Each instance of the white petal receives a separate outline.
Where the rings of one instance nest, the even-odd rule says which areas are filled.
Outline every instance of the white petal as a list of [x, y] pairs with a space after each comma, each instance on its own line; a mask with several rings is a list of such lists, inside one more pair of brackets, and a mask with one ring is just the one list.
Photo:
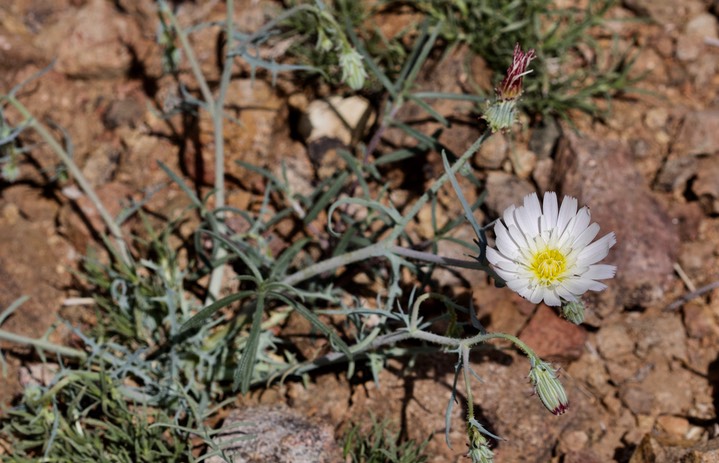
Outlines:
[[531, 238], [535, 237], [539, 232], [539, 225], [541, 214], [541, 207], [536, 193], [533, 193], [524, 197], [524, 206], [517, 209], [515, 213], [518, 227], [524, 232], [524, 234]]
[[557, 224], [558, 218], [558, 206], [557, 197], [556, 193], [552, 192], [545, 192], [543, 200], [543, 230], [551, 230], [555, 228]]
[[516, 272], [518, 267], [517, 263], [516, 263], [499, 253], [495, 249], [487, 247], [487, 258], [490, 263], [497, 268], [512, 272]]
[[517, 276], [516, 272], [512, 272], [510, 271], [504, 270], [498, 267], [493, 268], [497, 274], [506, 282], [508, 286], [511, 281], [513, 281], [517, 280]]
[[512, 259], [516, 258], [520, 253], [518, 245], [513, 241], [504, 225], [498, 222], [495, 226], [495, 242], [498, 249], [503, 255]]
[[560, 284], [554, 288], [558, 296], [568, 301], [576, 301], [577, 297], [561, 284]]
[[578, 296], [589, 290], [600, 291], [606, 288], [606, 285], [603, 284], [590, 279], [578, 278], [571, 279], [567, 279], [562, 283], [567, 290]]
[[560, 299], [554, 291], [546, 289], [544, 293], [544, 303], [550, 306], [559, 306], [561, 305], [561, 301]]
[[501, 255], [498, 251], [491, 247], [487, 247], [486, 250], [486, 257], [489, 262], [494, 265], [497, 265], [498, 262], [505, 259], [505, 256]]
[[556, 227], [559, 235], [561, 235], [571, 220], [576, 215], [578, 204], [578, 202], [576, 198], [568, 196], [564, 196], [563, 200], [560, 208]]
[[513, 226], [508, 227], [508, 231], [512, 239], [517, 245], [519, 250], [525, 258], [529, 257], [528, 253], [530, 252], [530, 246], [525, 236], [522, 232], [516, 225], [511, 225]]
[[514, 205], [510, 205], [503, 213], [503, 219], [506, 226], [508, 228], [512, 225], [516, 225], [516, 223], [514, 219], [514, 212], [516, 208]]
[[529, 301], [535, 304], [541, 302], [544, 297], [545, 290], [544, 288], [539, 286], [535, 286], [532, 290], [529, 296], [525, 296]]
[[582, 267], [590, 265], [595, 263], [606, 257], [610, 248], [616, 243], [616, 239], [613, 233], [609, 233], [600, 239], [584, 248], [577, 256], [577, 266]]
[[593, 223], [588, 227], [578, 236], [576, 238], [572, 244], [572, 249], [582, 250], [595, 238], [599, 231], [600, 227], [597, 223]]
[[595, 280], [599, 280], [613, 278], [616, 272], [616, 266], [612, 265], [600, 264], [590, 265], [589, 269], [581, 275], [583, 278], [587, 278]]
[[571, 230], [567, 230], [571, 232], [571, 236], [575, 238], [585, 231], [585, 230], [589, 225], [591, 221], [591, 215], [588, 208], [584, 207], [578, 211], [573, 224]]
[[518, 278], [520, 279], [506, 280], [507, 286], [511, 289], [516, 292], [520, 292], [520, 290], [524, 290], [530, 287], [528, 278]]

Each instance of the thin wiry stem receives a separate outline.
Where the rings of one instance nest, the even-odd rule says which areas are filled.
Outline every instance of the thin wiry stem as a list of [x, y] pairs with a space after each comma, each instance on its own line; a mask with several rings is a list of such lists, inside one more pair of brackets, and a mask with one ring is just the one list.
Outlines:
[[33, 128], [45, 141], [60, 159], [83, 191], [94, 205], [115, 241], [120, 255], [125, 264], [131, 264], [131, 260], [129, 252], [121, 230], [111, 215], [100, 200], [95, 191], [72, 158], [53, 136], [46, 127], [38, 122], [24, 105], [12, 95], [5, 95], [3, 98], [14, 107], [15, 107], [26, 120], [27, 125]]
[[87, 359], [87, 353], [81, 350], [55, 344], [52, 343], [43, 339], [32, 338], [16, 334], [0, 329], [0, 339], [21, 345], [28, 345], [40, 350], [57, 354], [66, 357], [74, 358], [83, 361]]

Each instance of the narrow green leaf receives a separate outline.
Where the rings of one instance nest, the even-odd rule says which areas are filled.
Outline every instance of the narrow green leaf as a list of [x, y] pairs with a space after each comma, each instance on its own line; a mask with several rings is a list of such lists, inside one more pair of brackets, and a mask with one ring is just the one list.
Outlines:
[[167, 166], [159, 160], [157, 162], [160, 167], [183, 191], [198, 208], [203, 209], [204, 206], [195, 193], [184, 181]]
[[410, 95], [409, 99], [418, 105], [423, 109], [433, 118], [445, 127], [449, 127], [449, 121], [445, 117], [440, 114], [433, 108], [429, 104], [422, 100], [414, 97]]
[[345, 171], [337, 177], [335, 181], [325, 193], [321, 195], [313, 207], [308, 212], [303, 221], [306, 224], [312, 222], [323, 209], [329, 204], [331, 200], [337, 196], [349, 175], [349, 173]]
[[181, 338], [193, 330], [200, 326], [220, 309], [227, 306], [232, 303], [243, 298], [250, 296], [256, 292], [254, 291], [241, 291], [241, 292], [227, 296], [211, 304], [204, 308], [183, 324], [175, 338]]
[[473, 228], [478, 240], [481, 240], [483, 235], [470, 207], [463, 194], [459, 184], [456, 179], [455, 175], [453, 175], [445, 153], [443, 150], [442, 155], [443, 164], [449, 180], [462, 206], [465, 216]]
[[23, 304], [27, 301], [30, 297], [26, 295], [23, 295], [12, 302], [0, 315], [0, 327], [8, 317]]
[[455, 372], [450, 398], [446, 409], [445, 416], [445, 439], [447, 446], [451, 449], [450, 437], [449, 436], [451, 428], [451, 416], [454, 404], [456, 400], [457, 384], [460, 370], [462, 365], [460, 360], [455, 366]]
[[418, 152], [408, 149], [401, 149], [389, 153], [382, 156], [376, 159], [373, 164], [377, 166], [391, 163], [399, 161], [410, 158], [416, 155]]
[[357, 204], [368, 208], [377, 210], [382, 212], [389, 217], [395, 224], [400, 222], [403, 219], [397, 210], [384, 205], [376, 201], [366, 200], [359, 198], [343, 198], [333, 203], [328, 212], [328, 229], [333, 235], [337, 235], [333, 228], [331, 218], [336, 208], [345, 204]]
[[290, 306], [311, 323], [314, 328], [315, 328], [327, 337], [330, 341], [331, 345], [337, 348], [344, 354], [350, 358], [352, 357], [352, 351], [347, 345], [337, 334], [334, 330], [322, 322], [317, 315], [300, 303], [281, 294], [273, 293], [272, 297], [276, 298], [282, 301], [286, 304]]
[[255, 309], [252, 318], [252, 324], [248, 338], [241, 356], [239, 364], [235, 372], [235, 377], [233, 383], [233, 389], [237, 391], [238, 387], [242, 394], [246, 394], [249, 390], [260, 340], [262, 316], [265, 308], [265, 298], [266, 296], [264, 291], [259, 291]]
[[290, 263], [301, 250], [303, 250], [307, 243], [311, 241], [309, 238], [304, 238], [297, 241], [283, 252], [273, 265], [270, 275], [270, 279], [277, 279], [284, 275]]

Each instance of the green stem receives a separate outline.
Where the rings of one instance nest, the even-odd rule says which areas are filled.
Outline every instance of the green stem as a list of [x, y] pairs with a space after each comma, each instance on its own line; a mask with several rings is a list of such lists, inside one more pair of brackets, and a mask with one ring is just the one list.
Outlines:
[[67, 357], [75, 358], [83, 361], [87, 359], [87, 353], [81, 350], [54, 344], [42, 339], [32, 338], [16, 334], [0, 329], [0, 340], [3, 340], [22, 345], [28, 345], [40, 350], [53, 353]]
[[26, 120], [28, 125], [32, 127], [45, 141], [61, 160], [82, 190], [94, 205], [114, 239], [118, 248], [119, 253], [125, 264], [131, 265], [130, 255], [125, 242], [120, 228], [102, 203], [92, 187], [72, 158], [45, 127], [37, 121], [25, 106], [12, 95], [5, 95], [3, 98], [7, 100], [11, 105], [15, 107]]
[[475, 336], [471, 338], [468, 338], [463, 341], [467, 346], [472, 346], [494, 339], [503, 339], [511, 342], [522, 351], [530, 358], [538, 358], [534, 351], [525, 343], [515, 336], [510, 334], [495, 332], [497, 333], [486, 333]]
[[439, 265], [487, 271], [487, 267], [478, 261], [474, 260], [470, 261], [443, 257], [435, 254], [415, 250], [398, 246], [389, 246], [388, 250], [394, 254], [430, 263], [439, 264]]
[[387, 246], [384, 241], [378, 243], [325, 260], [309, 266], [284, 278], [280, 283], [291, 286], [320, 274], [330, 271], [349, 264], [374, 257], [382, 256], [389, 252]]
[[215, 113], [214, 100], [208, 84], [203, 74], [199, 63], [190, 44], [186, 33], [180, 26], [175, 15], [165, 1], [161, 0], [160, 4], [162, 12], [169, 18], [171, 24], [177, 35], [184, 50], [194, 76], [200, 88], [203, 98], [208, 106], [208, 111], [213, 114]]
[[471, 382], [468, 371], [470, 367], [466, 363], [469, 357], [468, 353], [469, 349], [463, 346], [462, 351], [463, 364], [462, 371], [465, 385], [467, 408], [467, 423], [474, 418], [474, 409], [472, 389], [471, 386]]
[[[212, 113], [215, 147], [214, 159], [215, 173], [214, 187], [215, 191], [215, 208], [221, 208], [225, 207], [224, 166], [224, 135], [223, 131], [224, 117], [223, 111], [225, 98], [231, 78], [234, 59], [231, 55], [231, 49], [234, 31], [233, 24], [234, 0], [227, 0], [226, 25], [225, 33], [227, 42], [222, 74], [217, 98], [214, 102]], [[212, 270], [208, 287], [206, 304], [216, 300], [221, 288], [225, 265], [221, 264]], [[223, 246], [216, 246], [215, 259], [221, 261], [228, 253]], [[222, 214], [217, 218], [222, 222]]]

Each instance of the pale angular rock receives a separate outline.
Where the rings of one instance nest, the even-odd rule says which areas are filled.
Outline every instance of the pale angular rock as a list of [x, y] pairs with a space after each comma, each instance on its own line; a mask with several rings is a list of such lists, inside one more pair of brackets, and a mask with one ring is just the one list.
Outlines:
[[685, 33], [688, 35], [702, 37], [717, 38], [719, 23], [714, 15], [705, 12], [697, 15], [688, 21], [685, 27]]
[[522, 180], [511, 174], [500, 171], [493, 171], [488, 174], [486, 187], [487, 191], [486, 205], [496, 216], [500, 216], [505, 209], [511, 205], [519, 205], [525, 196], [535, 192], [534, 186], [526, 180]]
[[489, 169], [499, 169], [506, 158], [509, 147], [506, 139], [503, 134], [499, 133], [493, 135], [486, 140], [474, 156], [474, 164], [479, 167]]
[[[228, 441], [236, 441], [225, 451], [232, 463], [292, 462], [297, 463], [333, 463], [341, 461], [341, 452], [334, 438], [334, 433], [331, 425], [309, 419], [285, 406], [259, 406], [232, 411], [222, 426], [230, 429], [219, 434], [217, 440], [218, 445]], [[205, 460], [209, 463], [224, 463], [224, 459], [218, 456], [213, 456]], [[247, 439], [240, 440], [244, 435]]]
[[713, 109], [689, 112], [685, 116], [681, 128], [674, 141], [671, 154], [673, 156], [680, 157], [690, 155], [708, 155], [719, 152], [719, 110]]
[[673, 0], [623, 0], [623, 5], [627, 8], [642, 16], [648, 16], [655, 20], [660, 24], [680, 24], [684, 21], [686, 17], [699, 12], [704, 11], [704, 6], [701, 1], [693, 0], [686, 0], [680, 3]]
[[628, 463], [674, 463], [678, 462], [693, 463], [714, 463], [719, 462], [719, 438], [714, 438], [708, 441], [699, 443], [689, 448], [685, 446], [676, 446], [668, 445], [659, 441], [653, 434], [646, 434], [630, 459]]
[[533, 151], [522, 148], [517, 148], [510, 151], [509, 157], [515, 174], [520, 178], [524, 179], [528, 178], [535, 168], [537, 161], [537, 156]]
[[538, 160], [532, 173], [532, 177], [541, 191], [550, 191], [552, 186], [552, 177], [554, 166], [554, 160], [550, 158], [546, 158]]
[[600, 353], [605, 359], [610, 360], [614, 359], [622, 355], [634, 352], [635, 343], [625, 324], [618, 323], [601, 328], [597, 334], [596, 340], [598, 349]]
[[655, 404], [654, 399], [651, 394], [640, 388], [630, 385], [622, 390], [620, 395], [623, 403], [636, 415], [647, 415], [651, 413]]
[[699, 159], [697, 170], [696, 179], [692, 186], [692, 190], [699, 199], [704, 209], [707, 213], [712, 214], [719, 212], [719, 154]]
[[529, 141], [529, 149], [535, 153], [536, 153], [540, 160], [550, 158], [556, 147], [561, 133], [560, 125], [552, 119], [547, 119], [544, 125], [538, 127], [533, 130]]
[[370, 127], [375, 119], [370, 109], [369, 101], [363, 97], [355, 96], [344, 98], [337, 96], [332, 96], [325, 100], [316, 100], [309, 103], [306, 112], [300, 119], [298, 130], [307, 143], [314, 142], [323, 138], [338, 140], [345, 145], [349, 145], [352, 140], [353, 133], [361, 124], [366, 127]]

